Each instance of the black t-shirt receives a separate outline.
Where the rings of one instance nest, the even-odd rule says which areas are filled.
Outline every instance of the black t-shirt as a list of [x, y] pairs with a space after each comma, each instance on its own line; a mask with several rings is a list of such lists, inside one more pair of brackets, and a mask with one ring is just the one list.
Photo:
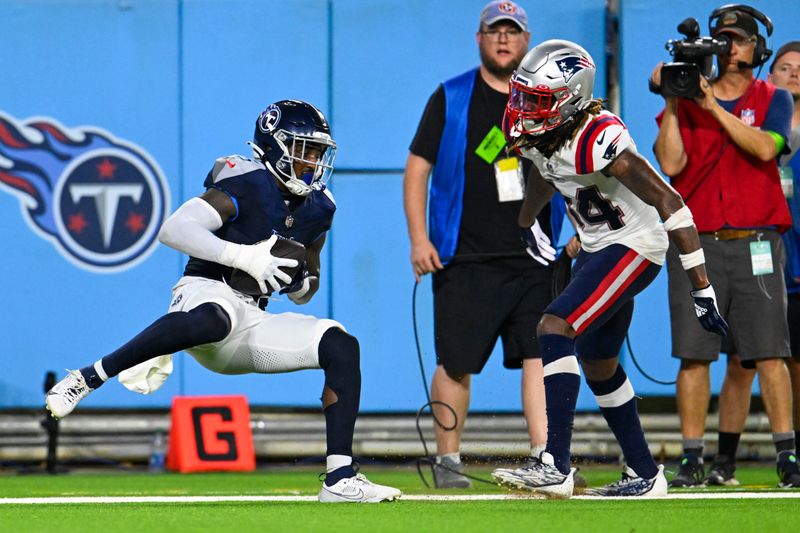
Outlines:
[[[491, 88], [482, 78], [478, 70], [469, 105], [462, 217], [455, 257], [464, 256], [459, 261], [490, 261], [492, 265], [525, 269], [542, 266], [528, 256], [518, 234], [517, 218], [523, 201], [499, 202], [494, 167], [478, 156], [475, 151], [494, 125], [500, 128], [508, 96]], [[441, 84], [429, 100], [410, 148], [410, 152], [435, 165], [445, 122], [446, 99]], [[548, 204], [539, 215], [538, 220], [544, 231], [550, 236], [550, 209]], [[532, 164], [528, 159], [522, 158], [525, 180]], [[498, 154], [497, 159], [506, 157], [504, 149]]]

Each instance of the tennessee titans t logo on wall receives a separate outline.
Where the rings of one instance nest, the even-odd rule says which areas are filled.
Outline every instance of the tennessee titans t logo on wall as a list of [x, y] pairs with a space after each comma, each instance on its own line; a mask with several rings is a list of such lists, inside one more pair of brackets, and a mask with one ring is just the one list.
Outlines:
[[53, 243], [62, 256], [82, 268], [97, 272], [113, 272], [127, 269], [144, 260], [154, 249], [158, 230], [164, 219], [169, 201], [166, 181], [158, 165], [141, 147], [116, 138], [108, 132], [94, 127], [66, 128], [52, 118], [40, 117], [19, 121], [0, 111], [0, 189], [8, 191], [19, 199], [24, 218], [35, 233]]

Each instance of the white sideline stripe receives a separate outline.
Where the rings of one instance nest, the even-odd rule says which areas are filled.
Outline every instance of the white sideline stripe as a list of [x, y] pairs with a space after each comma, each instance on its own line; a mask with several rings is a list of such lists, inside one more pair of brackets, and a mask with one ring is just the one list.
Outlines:
[[[98, 497], [54, 497], [32, 498], [0, 498], [0, 505], [49, 504], [105, 504], [136, 503], [204, 503], [227, 502], [317, 502], [317, 496], [281, 496], [231, 495], [229, 496], [140, 496]], [[782, 492], [735, 492], [700, 493], [673, 493], [661, 498], [655, 498], [651, 500], [684, 500], [759, 499], [800, 499], [800, 491]], [[474, 495], [403, 495], [400, 500], [411, 501], [497, 501], [542, 499], [542, 497], [532, 494], [478, 494]], [[613, 500], [642, 501], [642, 498], [620, 497], [575, 496], [571, 499], [584, 500]]]

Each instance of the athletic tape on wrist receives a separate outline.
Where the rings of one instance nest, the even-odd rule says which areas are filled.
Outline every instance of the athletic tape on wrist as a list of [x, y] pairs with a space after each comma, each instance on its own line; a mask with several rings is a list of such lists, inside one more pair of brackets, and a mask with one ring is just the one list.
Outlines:
[[705, 263], [704, 253], [702, 248], [700, 248], [688, 254], [680, 254], [679, 257], [683, 266], [684, 270], [688, 270], [692, 268]]
[[675, 212], [663, 222], [664, 229], [669, 232], [677, 229], [690, 227], [694, 226], [693, 216], [688, 206], [684, 205], [682, 208]]

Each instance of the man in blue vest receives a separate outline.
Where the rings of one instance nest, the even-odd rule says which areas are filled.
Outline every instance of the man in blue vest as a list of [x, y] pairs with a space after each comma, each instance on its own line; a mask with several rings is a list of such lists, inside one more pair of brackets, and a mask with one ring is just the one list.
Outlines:
[[[536, 325], [552, 298], [553, 259], [555, 255], [549, 241], [557, 238], [563, 218], [563, 199], [553, 205], [557, 208], [544, 210], [533, 229], [549, 256], [533, 258], [527, 254], [516, 224], [522, 202], [529, 161], [506, 155], [502, 123], [511, 75], [528, 49], [530, 37], [525, 9], [510, 1], [492, 1], [483, 8], [476, 37], [482, 64], [441, 84], [429, 100], [410, 149], [404, 179], [404, 203], [411, 244], [411, 261], [416, 279], [433, 272], [434, 322], [437, 366], [432, 383], [431, 399], [452, 406], [453, 412], [441, 405], [434, 406], [437, 454], [434, 478], [437, 488], [471, 487], [460, 460], [460, 441], [469, 403], [471, 374], [480, 373], [500, 336], [503, 344], [504, 367], [522, 369], [522, 395], [533, 455], [538, 455], [546, 441], [546, 419], [541, 357], [536, 338]], [[426, 227], [426, 206], [431, 175], [429, 223], [430, 233]]]

